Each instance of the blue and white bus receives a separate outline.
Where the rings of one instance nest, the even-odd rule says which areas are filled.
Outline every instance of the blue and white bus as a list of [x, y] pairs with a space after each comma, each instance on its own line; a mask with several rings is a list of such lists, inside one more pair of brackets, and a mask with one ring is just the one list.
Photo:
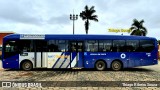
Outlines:
[[47, 34], [43, 35], [35, 34], [37, 35], [27, 34], [10, 34], [12, 35], [5, 36], [3, 39], [3, 45], [2, 56], [3, 68], [21, 69], [26, 70], [30, 70], [34, 68], [94, 68], [98, 70], [104, 70], [108, 68], [110, 68], [114, 70], [120, 70], [123, 68], [152, 65], [158, 64], [158, 43], [156, 39], [151, 37], [137, 36], [126, 36], [120, 35], [122, 36], [112, 35], [53, 35]]

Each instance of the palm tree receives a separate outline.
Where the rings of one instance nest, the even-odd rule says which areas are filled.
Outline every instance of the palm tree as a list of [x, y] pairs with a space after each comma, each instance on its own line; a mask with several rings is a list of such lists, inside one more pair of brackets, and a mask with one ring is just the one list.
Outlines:
[[144, 20], [138, 21], [136, 18], [135, 20], [134, 18], [133, 23], [130, 29], [131, 30], [131, 34], [130, 35], [144, 36], [148, 35], [147, 34], [147, 29], [143, 26]]
[[83, 18], [81, 19], [85, 21], [85, 28], [86, 34], [88, 34], [89, 26], [90, 22], [89, 24], [89, 20], [92, 20], [98, 22], [98, 18], [97, 20], [98, 16], [93, 14], [97, 11], [95, 9], [94, 11], [94, 6], [93, 6], [90, 8], [86, 5], [84, 9], [86, 9], [80, 13], [80, 17]]

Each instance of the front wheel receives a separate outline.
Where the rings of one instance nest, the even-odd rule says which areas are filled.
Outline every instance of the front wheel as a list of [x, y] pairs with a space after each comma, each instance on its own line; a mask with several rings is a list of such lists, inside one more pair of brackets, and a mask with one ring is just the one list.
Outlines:
[[105, 70], [106, 66], [105, 62], [103, 61], [99, 61], [97, 62], [96, 63], [95, 68], [100, 71], [101, 71]]
[[118, 61], [114, 61], [111, 66], [112, 70], [117, 71], [121, 70], [122, 68], [122, 64]]
[[22, 63], [22, 69], [26, 71], [28, 71], [32, 69], [33, 67], [32, 63], [30, 61], [26, 61]]

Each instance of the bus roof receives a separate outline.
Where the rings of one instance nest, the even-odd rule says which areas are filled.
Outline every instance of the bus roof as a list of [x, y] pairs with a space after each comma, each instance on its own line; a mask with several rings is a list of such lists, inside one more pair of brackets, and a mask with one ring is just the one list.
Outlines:
[[[129, 36], [123, 35], [72, 35], [56, 34], [11, 34], [4, 37], [5, 41], [7, 39], [18, 40], [16, 39], [43, 39], [48, 40], [52, 39], [63, 40], [95, 40], [93, 39], [98, 40], [113, 39], [118, 40], [125, 39], [123, 40], [128, 39], [132, 40], [136, 39], [134, 40], [147, 39], [155, 39], [155, 40], [157, 39], [152, 37], [138, 36], [131, 36], [127, 35]], [[23, 38], [22, 37], [23, 35]]]

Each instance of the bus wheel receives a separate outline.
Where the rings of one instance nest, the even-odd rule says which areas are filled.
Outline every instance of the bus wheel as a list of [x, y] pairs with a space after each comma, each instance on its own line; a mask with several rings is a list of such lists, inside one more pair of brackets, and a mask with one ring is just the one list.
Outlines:
[[22, 64], [22, 69], [26, 71], [28, 71], [32, 69], [33, 67], [32, 63], [29, 61], [24, 61]]
[[104, 61], [97, 61], [95, 67], [97, 70], [102, 71], [106, 68], [106, 65]]
[[121, 62], [117, 61], [113, 61], [111, 67], [112, 70], [117, 71], [121, 70], [122, 69], [122, 65]]

